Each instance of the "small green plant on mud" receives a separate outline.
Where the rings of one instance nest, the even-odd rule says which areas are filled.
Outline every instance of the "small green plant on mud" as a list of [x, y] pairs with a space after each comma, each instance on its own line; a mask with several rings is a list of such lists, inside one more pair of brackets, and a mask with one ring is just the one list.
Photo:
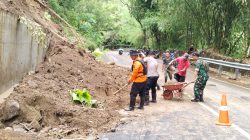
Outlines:
[[80, 103], [86, 106], [91, 107], [92, 105], [92, 97], [87, 89], [79, 90], [81, 89], [74, 89], [76, 90], [71, 90], [70, 93], [71, 96], [73, 101], [76, 103]]
[[98, 47], [97, 50], [96, 48], [94, 52], [92, 52], [92, 55], [98, 60], [100, 60], [104, 54], [103, 50], [102, 52]]

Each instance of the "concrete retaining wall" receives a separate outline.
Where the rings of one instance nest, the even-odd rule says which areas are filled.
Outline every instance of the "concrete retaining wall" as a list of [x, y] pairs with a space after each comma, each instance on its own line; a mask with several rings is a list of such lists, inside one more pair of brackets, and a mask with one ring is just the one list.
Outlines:
[[22, 77], [30, 71], [34, 69], [37, 64], [42, 61], [46, 50], [44, 47], [39, 46], [38, 42], [32, 37], [32, 33], [29, 32], [27, 26], [19, 22], [18, 16], [12, 14], [4, 11], [0, 11], [0, 94], [7, 90], [11, 87], [19, 82]]

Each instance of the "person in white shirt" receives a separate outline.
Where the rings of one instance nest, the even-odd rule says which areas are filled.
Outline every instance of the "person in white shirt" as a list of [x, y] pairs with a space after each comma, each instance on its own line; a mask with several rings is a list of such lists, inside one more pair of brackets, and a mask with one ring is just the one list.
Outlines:
[[150, 101], [154, 103], [158, 102], [156, 100], [156, 87], [159, 76], [157, 69], [158, 69], [158, 63], [156, 59], [154, 57], [154, 52], [149, 52], [149, 53], [148, 57], [144, 58], [145, 63], [147, 64], [147, 76], [148, 78], [147, 83], [147, 87], [145, 99], [145, 105], [149, 105], [149, 92], [151, 89], [152, 100]]
[[146, 56], [141, 49], [139, 52], [139, 57], [142, 59], [144, 59]]

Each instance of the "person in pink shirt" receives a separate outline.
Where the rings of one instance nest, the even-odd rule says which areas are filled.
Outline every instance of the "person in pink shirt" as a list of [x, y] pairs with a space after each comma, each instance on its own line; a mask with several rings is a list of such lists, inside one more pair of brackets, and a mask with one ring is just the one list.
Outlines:
[[177, 74], [176, 72], [174, 76], [177, 81], [180, 82], [185, 82], [187, 69], [190, 67], [189, 56], [186, 52], [182, 57], [179, 57], [171, 62], [169, 63], [172, 64], [175, 60], [178, 64], [177, 68], [178, 70], [178, 71]]

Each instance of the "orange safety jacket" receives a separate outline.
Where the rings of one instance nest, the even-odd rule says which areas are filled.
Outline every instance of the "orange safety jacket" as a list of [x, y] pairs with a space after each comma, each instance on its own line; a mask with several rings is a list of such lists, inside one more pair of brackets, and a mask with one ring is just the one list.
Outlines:
[[144, 75], [143, 72], [143, 65], [137, 60], [140, 60], [139, 56], [137, 59], [133, 61], [133, 69], [132, 74], [130, 78], [129, 82], [142, 83], [146, 81], [147, 79], [147, 75]]

